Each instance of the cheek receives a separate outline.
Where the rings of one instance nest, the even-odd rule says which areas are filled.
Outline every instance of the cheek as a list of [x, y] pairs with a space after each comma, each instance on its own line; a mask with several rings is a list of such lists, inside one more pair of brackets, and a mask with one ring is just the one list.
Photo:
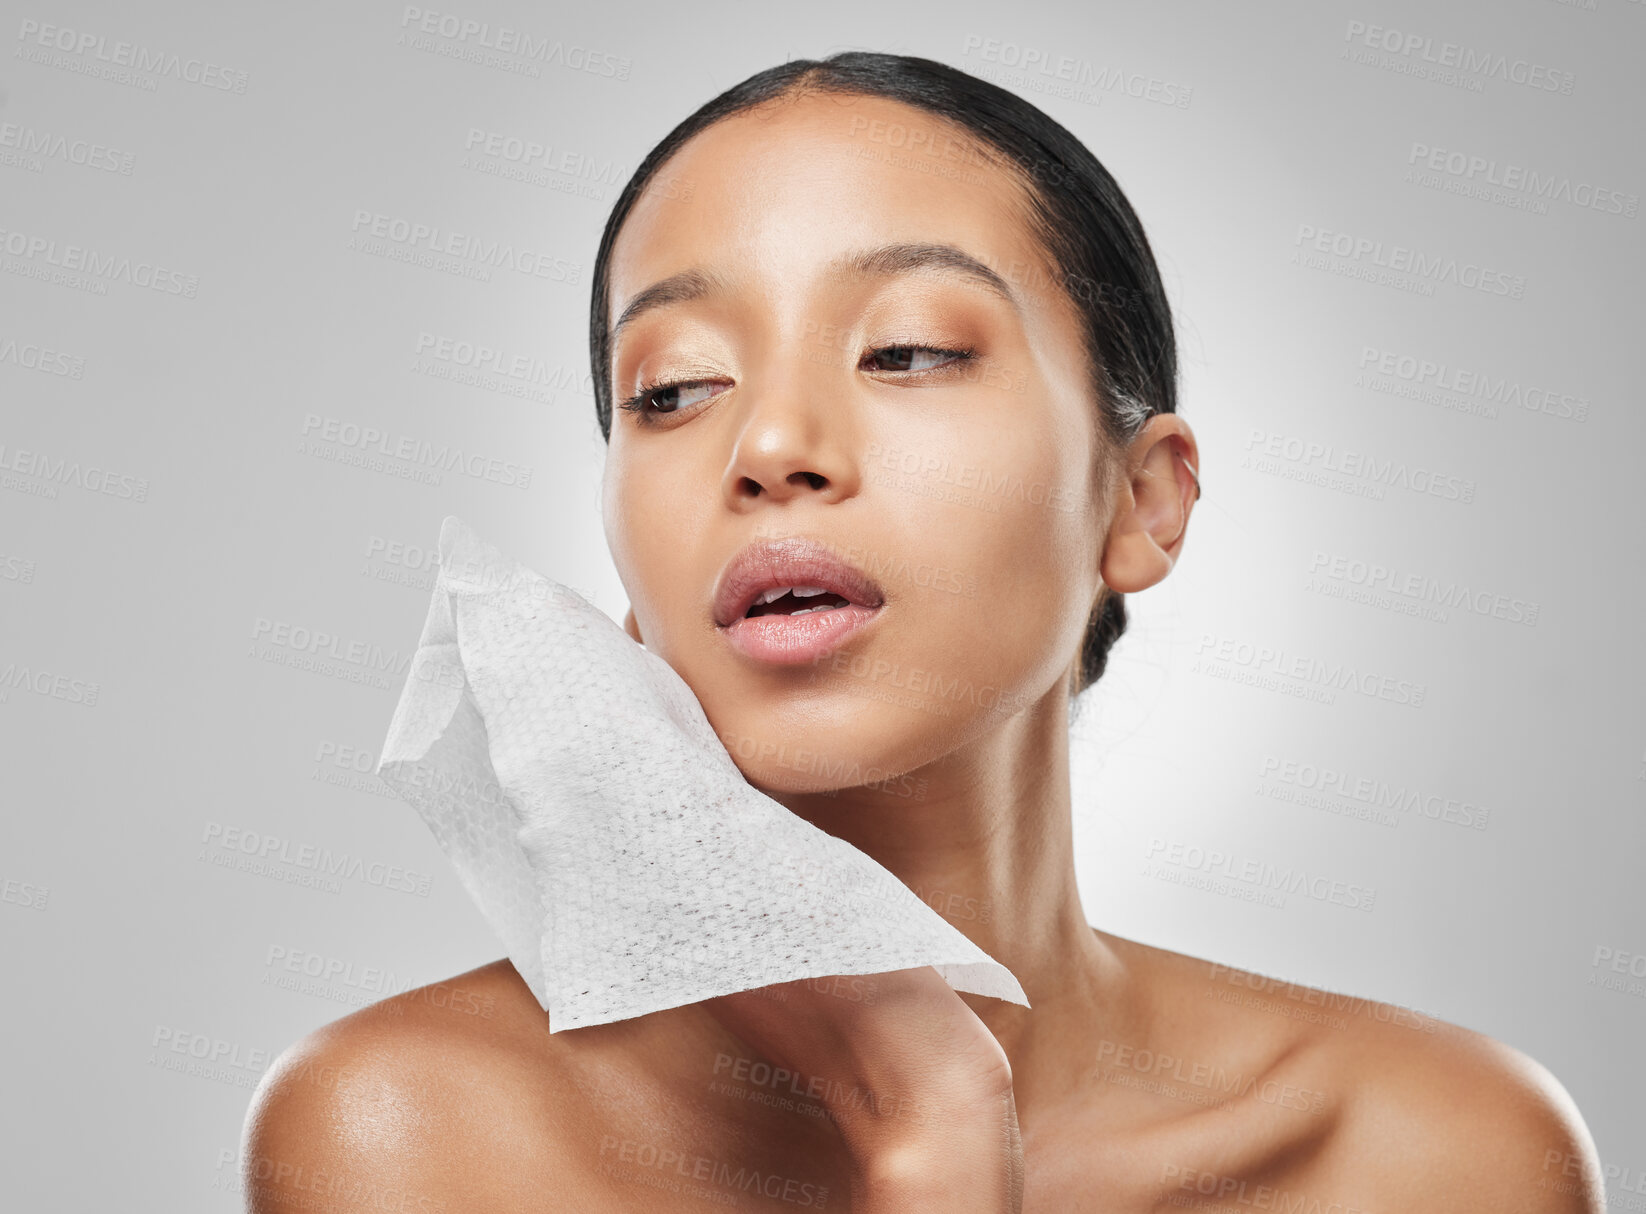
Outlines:
[[1076, 447], [1090, 436], [1064, 434], [1025, 407], [1014, 411], [1006, 424], [952, 429], [940, 444], [929, 431], [921, 440], [924, 462], [912, 476], [877, 468], [867, 489], [878, 498], [878, 510], [893, 518], [925, 571], [923, 585], [910, 587], [906, 628], [898, 629], [898, 646], [910, 661], [953, 681], [969, 682], [1015, 698], [1039, 695], [1065, 671], [1084, 630], [1087, 608], [1097, 589], [1098, 554], [1094, 546], [1089, 475]]
[[1009, 426], [984, 436], [975, 458], [993, 475], [979, 540], [989, 548], [977, 559], [989, 570], [987, 604], [979, 622], [989, 630], [988, 646], [1002, 678], [1015, 679], [1023, 694], [1038, 694], [1063, 673], [1083, 634], [1089, 605], [1099, 586], [1092, 479], [1087, 458], [1091, 436], [1078, 426], [1068, 430], [1058, 426], [1049, 412], [1022, 411]]
[[634, 505], [630, 496], [632, 487], [626, 462], [615, 441], [607, 452], [601, 485], [602, 523], [607, 546], [631, 604], [641, 590], [637, 577], [645, 565], [637, 561], [631, 534], [631, 521], [634, 517]]
[[648, 649], [661, 650], [672, 621], [663, 592], [665, 587], [686, 585], [680, 578], [691, 571], [678, 567], [688, 547], [680, 542], [682, 519], [671, 507], [677, 497], [667, 480], [649, 474], [628, 452], [614, 448], [608, 455], [602, 486], [602, 517], [607, 542], [614, 563], [646, 638]]
[[1067, 542], [1072, 534], [1065, 517], [1042, 505], [1025, 504], [1009, 489], [990, 495], [993, 500], [952, 520], [956, 546], [948, 559], [971, 571], [965, 583], [976, 590], [973, 595], [937, 594], [928, 597], [932, 628], [921, 644], [929, 661], [949, 678], [963, 679], [1017, 704], [1038, 697], [1063, 673], [1083, 632], [1086, 576], [1080, 554]]

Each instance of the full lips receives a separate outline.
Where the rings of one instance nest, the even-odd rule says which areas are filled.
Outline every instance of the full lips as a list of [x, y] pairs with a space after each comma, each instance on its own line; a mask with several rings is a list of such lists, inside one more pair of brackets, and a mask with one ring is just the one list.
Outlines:
[[877, 618], [884, 608], [849, 603], [832, 609], [795, 616], [778, 613], [741, 618], [723, 627], [722, 631], [734, 649], [753, 660], [780, 665], [802, 665], [816, 662], [826, 656]]
[[753, 600], [765, 589], [783, 587], [815, 587], [833, 592], [848, 601], [872, 608], [880, 606], [884, 600], [880, 587], [866, 573], [839, 557], [829, 544], [809, 536], [791, 536], [779, 540], [754, 543], [739, 551], [723, 572], [714, 596], [713, 618], [718, 626], [729, 627], [746, 614]]

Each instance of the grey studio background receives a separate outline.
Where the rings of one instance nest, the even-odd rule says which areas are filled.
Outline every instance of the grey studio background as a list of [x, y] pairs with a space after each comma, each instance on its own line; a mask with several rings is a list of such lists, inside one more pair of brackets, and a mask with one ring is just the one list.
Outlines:
[[[587, 593], [615, 619], [627, 606], [601, 537], [597, 495], [604, 450], [593, 415], [586, 340], [591, 263], [611, 201], [650, 146], [698, 104], [760, 67], [854, 47], [929, 55], [1024, 93], [1082, 138], [1116, 175], [1147, 225], [1179, 320], [1185, 414], [1199, 436], [1205, 492], [1175, 575], [1130, 601], [1133, 623], [1077, 724], [1076, 827], [1087, 912], [1105, 930], [1219, 962], [1416, 1009], [1503, 1039], [1546, 1065], [1575, 1097], [1599, 1144], [1613, 1209], [1646, 1209], [1646, 715], [1642, 709], [1642, 305], [1646, 4], [1623, 0], [1474, 3], [835, 4], [790, 12], [743, 4], [578, 7], [472, 0], [453, 6], [8, 3], [0, 75], [0, 879], [7, 1055], [0, 1125], [8, 1206], [35, 1211], [135, 1204], [214, 1213], [239, 1209], [237, 1142], [252, 1088], [270, 1059], [309, 1030], [396, 991], [452, 976], [503, 954], [417, 816], [370, 774], [427, 607], [440, 518], [454, 512], [511, 555]], [[1359, 887], [1358, 904], [1252, 887], [1247, 860]], [[461, 449], [469, 472], [394, 453]], [[324, 849], [348, 864], [331, 875], [304, 859]]]

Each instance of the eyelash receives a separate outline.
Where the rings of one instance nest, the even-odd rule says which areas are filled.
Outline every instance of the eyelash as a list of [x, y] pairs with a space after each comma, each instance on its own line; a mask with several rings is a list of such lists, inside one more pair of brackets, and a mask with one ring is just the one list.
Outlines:
[[[651, 397], [666, 390], [689, 387], [708, 382], [704, 380], [660, 380], [647, 383], [634, 395], [620, 404], [619, 408], [636, 414], [641, 423], [649, 423], [658, 417], [675, 416], [674, 412], [668, 412], [645, 407]], [[896, 343], [871, 349], [871, 354], [900, 350], [924, 352], [947, 356], [951, 359], [939, 366], [910, 371], [894, 371], [888, 373], [918, 375], [938, 374], [960, 365], [973, 358], [976, 352], [974, 347], [951, 348], [911, 343]]]

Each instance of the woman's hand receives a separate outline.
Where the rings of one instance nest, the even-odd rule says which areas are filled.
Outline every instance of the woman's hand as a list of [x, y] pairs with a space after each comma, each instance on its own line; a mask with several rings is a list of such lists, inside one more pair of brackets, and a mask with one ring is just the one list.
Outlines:
[[709, 999], [703, 1004], [723, 1025], [774, 1064], [823, 1081], [823, 1103], [839, 1129], [852, 1163], [852, 1210], [878, 1214], [935, 1211], [956, 1214], [1020, 1214], [1022, 1200], [1023, 1162], [1009, 1064], [1002, 1048], [977, 1015], [930, 966], [875, 975], [875, 998], [870, 1002], [847, 999], [802, 980]]

